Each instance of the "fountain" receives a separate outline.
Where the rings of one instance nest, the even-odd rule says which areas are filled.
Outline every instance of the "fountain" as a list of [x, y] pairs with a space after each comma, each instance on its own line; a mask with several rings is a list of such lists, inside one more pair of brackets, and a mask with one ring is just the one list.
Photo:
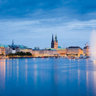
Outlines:
[[96, 65], [96, 30], [93, 30], [92, 34], [91, 34], [90, 47], [90, 51], [91, 59]]

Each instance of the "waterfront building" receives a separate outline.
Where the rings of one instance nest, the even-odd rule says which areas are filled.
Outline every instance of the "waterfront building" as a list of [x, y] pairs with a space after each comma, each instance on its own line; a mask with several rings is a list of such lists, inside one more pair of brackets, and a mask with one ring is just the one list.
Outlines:
[[66, 57], [66, 49], [63, 49], [59, 48], [56, 50], [60, 57]]
[[10, 54], [11, 52], [12, 54], [12, 50], [9, 46], [5, 48], [6, 52], [6, 55]]
[[32, 55], [34, 57], [52, 57], [59, 56], [59, 55], [56, 50], [44, 49], [40, 50], [33, 50]]
[[45, 49], [39, 50], [41, 49], [37, 50], [33, 49], [32, 54], [34, 57], [65, 57], [66, 55], [66, 49], [57, 48], [59, 49], [47, 48], [49, 49]]
[[66, 55], [69, 57], [78, 57], [83, 56], [83, 52], [82, 48], [81, 48], [77, 46], [71, 46], [67, 48], [66, 49]]
[[25, 48], [27, 49], [23, 48], [18, 51], [22, 52], [27, 53], [27, 52], [32, 54], [33, 52], [31, 48]]
[[5, 48], [6, 50], [6, 54], [14, 54], [18, 52], [26, 52], [24, 53], [28, 52], [32, 53], [32, 49], [29, 48], [23, 45], [16, 45], [15, 46], [14, 41], [12, 41], [12, 44]]
[[19, 52], [19, 46], [15, 45], [14, 42], [13, 40], [11, 46], [10, 44], [8, 50], [9, 52], [8, 53], [16, 54], [14, 53]]
[[0, 55], [3, 55], [4, 57], [5, 53], [5, 48], [4, 47], [0, 47]]
[[55, 40], [53, 35], [52, 35], [51, 48], [58, 49], [58, 43], [57, 36], [55, 36]]

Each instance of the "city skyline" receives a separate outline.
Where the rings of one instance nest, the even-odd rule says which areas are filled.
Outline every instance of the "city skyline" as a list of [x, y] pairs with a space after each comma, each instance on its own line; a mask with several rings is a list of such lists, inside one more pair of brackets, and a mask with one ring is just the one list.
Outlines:
[[[77, 45], [73, 45], [71, 44], [70, 46], [66, 46], [62, 47], [62, 45], [60, 46], [59, 42], [58, 44], [59, 39], [58, 41], [58, 36], [55, 34], [56, 35], [52, 34], [51, 39], [50, 46], [48, 47], [42, 48], [42, 46], [40, 47], [41, 46], [36, 46], [30, 47], [26, 45], [19, 43], [21, 44], [16, 44], [13, 39], [10, 44], [4, 45], [6, 44], [0, 44], [0, 47], [3, 47], [8, 48], [8, 46], [15, 46], [16, 48], [16, 46], [20, 47], [24, 47], [26, 50], [26, 48], [35, 49], [35, 48], [42, 49], [49, 49], [47, 48], [51, 49], [49, 48], [56, 49], [65, 49], [69, 47], [81, 47], [82, 49], [86, 46], [90, 46], [91, 44], [87, 42], [82, 46]], [[94, 31], [95, 31], [95, 30], [94, 29]], [[91, 37], [92, 39], [92, 36]], [[92, 40], [91, 41], [92, 43]], [[93, 45], [92, 44], [92, 46], [93, 46]]]
[[73, 45], [74, 46], [79, 46], [83, 47], [86, 43], [86, 42], [90, 42], [90, 36], [93, 29], [94, 31], [96, 24], [96, 1], [94, 0], [92, 2], [89, 0], [80, 0], [82, 1], [76, 0], [72, 1], [68, 0], [50, 0], [46, 1], [42, 0], [16, 0], [14, 3], [14, 0], [0, 0], [0, 6], [1, 4], [0, 11], [0, 33], [1, 31], [0, 38], [0, 44], [10, 44], [12, 40], [14, 40], [16, 44], [20, 44], [28, 46], [34, 48], [35, 46], [39, 46], [41, 48], [46, 48], [50, 47], [51, 38], [52, 34], [57, 34], [59, 42], [59, 46], [65, 47]]

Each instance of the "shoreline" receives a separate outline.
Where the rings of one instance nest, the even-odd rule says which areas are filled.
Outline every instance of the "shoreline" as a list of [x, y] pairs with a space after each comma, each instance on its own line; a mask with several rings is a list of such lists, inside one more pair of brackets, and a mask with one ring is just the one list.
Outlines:
[[37, 57], [31, 56], [4, 56], [0, 57], [0, 59], [8, 59], [21, 58], [58, 58], [71, 59], [87, 59], [91, 57], [82, 57], [84, 58], [76, 57], [70, 57], [58, 56], [41, 56]]

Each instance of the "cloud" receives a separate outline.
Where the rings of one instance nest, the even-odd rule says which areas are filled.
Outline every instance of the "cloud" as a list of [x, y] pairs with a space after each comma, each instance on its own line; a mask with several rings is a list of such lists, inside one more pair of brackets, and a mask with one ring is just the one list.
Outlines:
[[[83, 41], [82, 45], [86, 43], [88, 40], [89, 42], [90, 36], [90, 32], [91, 34], [92, 29], [94, 29], [96, 25], [96, 20], [83, 21], [75, 20], [66, 22], [62, 20], [65, 18], [60, 19], [62, 18], [52, 18], [48, 19], [44, 19], [30, 20], [29, 20], [24, 19], [20, 20], [22, 19], [10, 20], [1, 20], [0, 23], [0, 28], [1, 36], [0, 41], [1, 39], [4, 43], [8, 43], [13, 39], [17, 41], [17, 43], [18, 43], [22, 42], [20, 43], [33, 47], [31, 46], [36, 46], [36, 45], [40, 46], [42, 45], [43, 49], [45, 46], [49, 47], [48, 43], [50, 44], [51, 39], [51, 35], [53, 34], [57, 34], [60, 42], [60, 45], [65, 42], [66, 47], [69, 40], [69, 45], [71, 41], [72, 43], [72, 39], [76, 44], [76, 42], [78, 43], [83, 40], [84, 42]], [[40, 42], [43, 42], [43, 44], [40, 44]], [[31, 42], [33, 43], [28, 43]], [[86, 36], [87, 34], [87, 38]]]
[[[83, 39], [83, 41], [82, 45], [87, 41], [89, 40], [91, 31], [95, 28], [96, 24], [96, 11], [95, 4], [96, 6], [96, 1], [94, 0], [90, 3], [89, 0], [47, 0], [48, 1], [44, 0], [0, 0], [0, 34], [1, 38], [0, 39], [2, 42], [7, 44], [8, 43], [13, 39], [14, 39], [18, 42], [16, 43], [23, 43], [26, 45], [32, 46], [36, 46], [36, 45], [44, 47], [50, 43], [52, 33], [55, 34], [57, 34], [60, 41], [60, 44], [61, 46], [64, 40], [66, 46], [67, 45], [69, 41], [71, 45], [73, 40], [74, 41], [73, 43], [80, 44], [80, 43]], [[30, 41], [31, 43], [28, 42]]]
[[1, 0], [0, 9], [0, 17], [1, 19], [12, 18], [16, 19], [16, 18], [20, 19], [18, 18], [29, 18], [34, 19], [47, 18], [58, 17], [62, 17], [74, 19], [84, 20], [89, 19], [87, 20], [92, 19], [96, 19], [94, 14], [88, 14], [91, 13], [95, 13], [96, 11], [95, 4], [96, 6], [96, 1], [94, 0], [91, 3], [90, 0], [66, 0], [68, 1], [64, 0], [47, 0], [49, 1], [43, 0]]

